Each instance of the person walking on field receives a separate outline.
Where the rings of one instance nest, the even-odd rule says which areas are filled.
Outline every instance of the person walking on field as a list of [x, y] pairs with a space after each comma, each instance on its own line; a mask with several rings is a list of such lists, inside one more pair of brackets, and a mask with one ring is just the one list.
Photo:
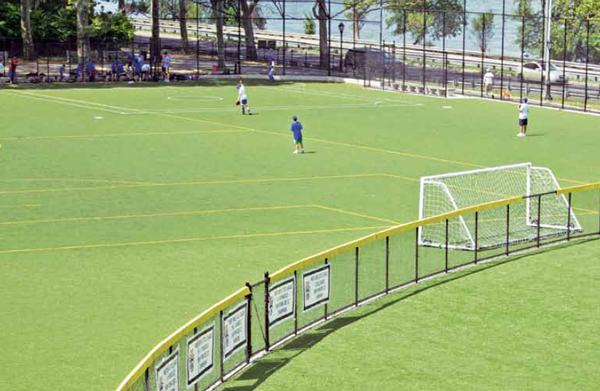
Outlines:
[[484, 82], [485, 92], [488, 97], [491, 93], [492, 98], [494, 98], [493, 92], [494, 76], [494, 75], [488, 67], [484, 76]]
[[529, 107], [528, 102], [528, 98], [525, 97], [521, 99], [521, 105], [520, 103], [518, 107], [519, 115], [519, 122], [520, 130], [518, 134], [516, 135], [519, 137], [525, 137], [526, 135], [527, 128], [528, 122], [528, 113]]
[[302, 129], [303, 129], [302, 125], [298, 120], [297, 116], [293, 116], [293, 121], [290, 126], [290, 131], [293, 132], [293, 137], [295, 145], [295, 149], [293, 153], [296, 154], [304, 153], [303, 141], [302, 134]]

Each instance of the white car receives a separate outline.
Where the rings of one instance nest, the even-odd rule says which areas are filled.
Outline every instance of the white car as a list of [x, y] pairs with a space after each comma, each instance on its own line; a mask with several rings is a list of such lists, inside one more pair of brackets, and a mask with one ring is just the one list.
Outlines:
[[[528, 81], [541, 82], [545, 80], [547, 71], [544, 63], [534, 62], [530, 62], [523, 64], [520, 70], [519, 75], [524, 81]], [[550, 67], [550, 82], [554, 84], [561, 84], [565, 82], [565, 78], [563, 75], [563, 69], [554, 66], [551, 62]]]

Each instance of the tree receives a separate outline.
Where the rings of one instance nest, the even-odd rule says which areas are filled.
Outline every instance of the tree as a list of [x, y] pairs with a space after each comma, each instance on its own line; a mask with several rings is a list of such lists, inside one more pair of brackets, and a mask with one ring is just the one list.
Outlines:
[[20, 0], [21, 20], [21, 34], [23, 45], [23, 58], [26, 60], [30, 60], [34, 56], [35, 52], [34, 44], [31, 25], [30, 17], [32, 5], [31, 0]]
[[311, 34], [309, 35], [315, 34], [316, 30], [315, 22], [313, 17], [309, 15], [305, 15], [304, 26], [304, 33], [307, 34]]
[[327, 12], [326, 5], [326, 0], [315, 0], [312, 10], [314, 16], [319, 22], [319, 51], [320, 67], [324, 69], [329, 69], [329, 64], [330, 58], [329, 58], [328, 35], [328, 26], [329, 16]]
[[86, 0], [76, 0], [77, 28], [77, 48], [78, 62], [81, 64], [89, 57], [91, 52], [90, 47], [89, 34], [89, 15], [90, 3]]
[[152, 33], [150, 42], [151, 56], [151, 62], [155, 67], [159, 66], [161, 56], [160, 37], [160, 33], [159, 4], [159, 0], [151, 0], [151, 11], [152, 29]]
[[344, 7], [350, 11], [345, 13], [346, 17], [352, 20], [353, 28], [354, 39], [360, 39], [360, 31], [364, 23], [364, 21], [367, 15], [372, 12], [375, 11], [374, 6], [379, 5], [380, 1], [378, 0], [344, 0]]
[[240, 0], [240, 2], [242, 13], [242, 25], [244, 29], [246, 46], [246, 56], [247, 60], [257, 60], [258, 58], [255, 42], [253, 27], [253, 17], [259, 3], [259, 0], [252, 0], [250, 5], [247, 0]]
[[181, 45], [183, 50], [186, 54], [190, 54], [190, 49], [187, 31], [187, 0], [179, 0], [179, 21], [180, 27]]
[[217, 62], [218, 70], [223, 70], [226, 68], [225, 59], [224, 36], [223, 37], [224, 15], [224, 5], [222, 0], [210, 0], [212, 7], [214, 11], [214, 16], [216, 19], [217, 45]]
[[453, 37], [462, 31], [464, 19], [464, 12], [461, 0], [389, 0], [387, 4], [387, 9], [391, 15], [386, 22], [388, 27], [394, 27], [394, 33], [399, 35], [403, 34], [405, 29], [409, 33], [414, 37], [413, 44], [425, 44], [428, 37], [437, 40], [443, 37]]
[[486, 13], [482, 13], [472, 19], [472, 27], [471, 27], [473, 35], [474, 35], [479, 48], [481, 52], [486, 52], [489, 46], [489, 42], [493, 39], [494, 35], [494, 14], [490, 11]]
[[[600, 22], [597, 18], [600, 14], [600, 0], [553, 0], [551, 38], [554, 44], [552, 48], [552, 58], [556, 60], [579, 61], [600, 62]], [[519, 46], [524, 39], [524, 50], [541, 54], [544, 22], [542, 9], [536, 10], [532, 0], [515, 0], [517, 5], [518, 27], [516, 42]], [[522, 31], [523, 27], [522, 22], [525, 18], [525, 35]], [[588, 23], [589, 25], [589, 50], [588, 45]], [[565, 46], [565, 33], [567, 41]]]

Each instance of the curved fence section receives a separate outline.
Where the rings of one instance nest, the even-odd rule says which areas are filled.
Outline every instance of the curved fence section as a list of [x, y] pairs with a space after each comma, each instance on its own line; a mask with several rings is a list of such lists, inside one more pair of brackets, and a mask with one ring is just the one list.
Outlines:
[[[266, 273], [262, 280], [244, 287], [191, 320], [151, 350], [118, 387], [116, 391], [152, 391], [205, 390], [215, 388], [256, 359], [315, 325], [375, 298], [448, 272], [494, 258], [578, 238], [600, 236], [600, 182], [529, 196], [511, 198], [479, 205], [393, 227], [293, 263], [272, 274]], [[473, 234], [474, 247], [468, 250], [456, 249], [451, 243], [455, 230], [464, 228], [466, 223]], [[434, 230], [442, 235], [442, 242], [431, 246], [418, 242], [421, 230]], [[479, 241], [482, 233], [489, 235], [491, 230], [496, 238], [502, 238], [502, 245], [490, 247]], [[565, 229], [549, 235], [546, 228], [548, 221], [565, 221]], [[558, 197], [565, 206], [563, 211], [553, 209], [549, 213], [545, 206], [555, 204]], [[523, 240], [522, 229], [536, 232]], [[528, 208], [527, 219], [521, 211]]]

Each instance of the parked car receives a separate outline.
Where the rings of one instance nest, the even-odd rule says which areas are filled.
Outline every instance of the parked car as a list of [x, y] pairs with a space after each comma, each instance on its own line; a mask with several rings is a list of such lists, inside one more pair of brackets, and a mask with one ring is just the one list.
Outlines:
[[[523, 64], [519, 72], [519, 76], [520, 76], [522, 80], [527, 81], [540, 82], [545, 81], [547, 72], [545, 63], [532, 61], [527, 63]], [[555, 66], [551, 63], [550, 66], [550, 82], [554, 84], [561, 84], [565, 82], [565, 79], [563, 75], [563, 69]]]
[[366, 66], [372, 69], [381, 68], [382, 64], [385, 69], [390, 69], [394, 66], [398, 67], [402, 63], [399, 61], [393, 61], [391, 54], [384, 52], [382, 53], [379, 49], [365, 48], [357, 48], [355, 49], [349, 49], [346, 54], [344, 60], [344, 67], [347, 69], [354, 69], [358, 71], [364, 71]]

